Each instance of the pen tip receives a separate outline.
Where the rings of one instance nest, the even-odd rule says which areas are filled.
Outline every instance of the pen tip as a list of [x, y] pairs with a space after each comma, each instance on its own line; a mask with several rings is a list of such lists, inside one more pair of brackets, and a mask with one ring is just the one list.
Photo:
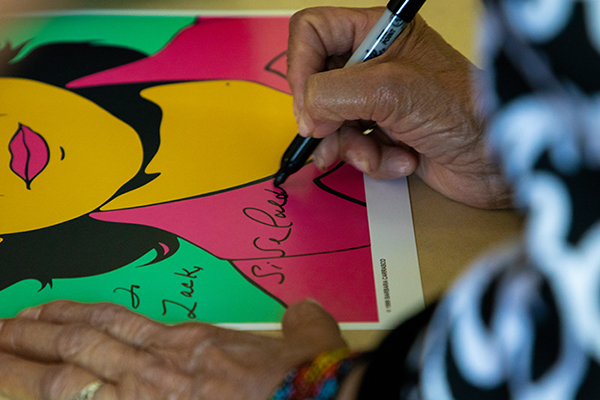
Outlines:
[[287, 178], [287, 174], [284, 172], [281, 171], [276, 174], [276, 175], [273, 183], [275, 187], [279, 187], [284, 183]]

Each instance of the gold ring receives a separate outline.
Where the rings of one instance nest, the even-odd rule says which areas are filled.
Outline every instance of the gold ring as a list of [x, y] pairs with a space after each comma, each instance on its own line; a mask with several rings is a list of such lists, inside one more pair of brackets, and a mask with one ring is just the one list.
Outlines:
[[91, 383], [84, 387], [77, 397], [73, 398], [72, 400], [93, 400], [95, 394], [101, 387], [104, 383], [100, 380], [98, 380]]

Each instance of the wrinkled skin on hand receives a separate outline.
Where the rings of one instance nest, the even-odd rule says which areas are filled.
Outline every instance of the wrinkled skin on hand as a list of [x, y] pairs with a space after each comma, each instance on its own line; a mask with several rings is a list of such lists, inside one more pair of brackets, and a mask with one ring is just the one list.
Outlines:
[[[484, 120], [477, 108], [478, 95], [473, 85], [474, 75], [482, 73], [418, 16], [386, 53], [374, 59], [346, 68], [340, 69], [381, 15], [384, 9], [345, 9], [324, 7], [304, 10], [294, 15], [291, 20], [288, 56], [288, 78], [294, 97], [294, 109], [301, 135], [325, 138], [312, 156], [317, 166], [324, 170], [339, 159], [344, 160], [375, 179], [393, 179], [415, 173], [436, 190], [452, 199], [480, 208], [502, 208], [510, 205], [510, 191], [497, 166], [487, 154], [484, 138]], [[367, 136], [361, 132], [374, 121], [379, 128]]]
[[16, 318], [2, 321], [0, 332], [0, 395], [12, 399], [71, 399], [77, 396], [86, 385], [99, 379], [104, 383], [94, 396], [94, 400], [127, 399], [157, 399], [264, 400], [268, 398], [290, 369], [324, 351], [344, 347], [336, 321], [312, 300], [294, 304], [289, 307], [282, 321], [283, 337], [269, 337], [198, 323], [191, 323], [169, 326], [155, 322], [119, 306], [108, 304], [87, 305], [65, 301], [59, 301], [28, 310]]

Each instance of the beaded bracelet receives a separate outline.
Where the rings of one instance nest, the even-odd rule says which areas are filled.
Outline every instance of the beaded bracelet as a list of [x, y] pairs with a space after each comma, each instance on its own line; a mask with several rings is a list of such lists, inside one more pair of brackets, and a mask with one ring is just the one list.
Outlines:
[[333, 399], [339, 388], [343, 380], [349, 373], [353, 366], [357, 363], [359, 356], [351, 354], [350, 350], [346, 348], [325, 352], [320, 354], [311, 361], [299, 366], [288, 373], [283, 383], [275, 392], [270, 400], [328, 400]]

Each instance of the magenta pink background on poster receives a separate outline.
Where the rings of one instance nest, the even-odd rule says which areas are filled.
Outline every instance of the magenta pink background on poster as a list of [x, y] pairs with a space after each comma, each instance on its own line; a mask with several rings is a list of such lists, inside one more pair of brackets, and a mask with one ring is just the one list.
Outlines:
[[[364, 201], [362, 176], [347, 164], [322, 180], [335, 184], [325, 190], [312, 182], [321, 174], [311, 163], [290, 178], [286, 186], [287, 198], [275, 195], [272, 180], [213, 195], [127, 210], [93, 213], [92, 217], [104, 221], [147, 225], [171, 232], [193, 243], [219, 258], [230, 260], [249, 278], [287, 304], [309, 297], [317, 299], [341, 321], [376, 321], [377, 317], [366, 207], [344, 198], [339, 195], [358, 195], [356, 200]], [[283, 282], [278, 278], [282, 273], [286, 277]], [[336, 194], [327, 190], [341, 192]]]
[[274, 17], [252, 18], [223, 18], [203, 17], [192, 26], [180, 32], [164, 49], [145, 59], [126, 65], [91, 75], [71, 82], [68, 86], [73, 88], [121, 83], [130, 83], [154, 81], [193, 80], [242, 80], [258, 82], [284, 92], [290, 93], [289, 87], [284, 76], [286, 72], [284, 53], [287, 47], [288, 25], [288, 18]]

